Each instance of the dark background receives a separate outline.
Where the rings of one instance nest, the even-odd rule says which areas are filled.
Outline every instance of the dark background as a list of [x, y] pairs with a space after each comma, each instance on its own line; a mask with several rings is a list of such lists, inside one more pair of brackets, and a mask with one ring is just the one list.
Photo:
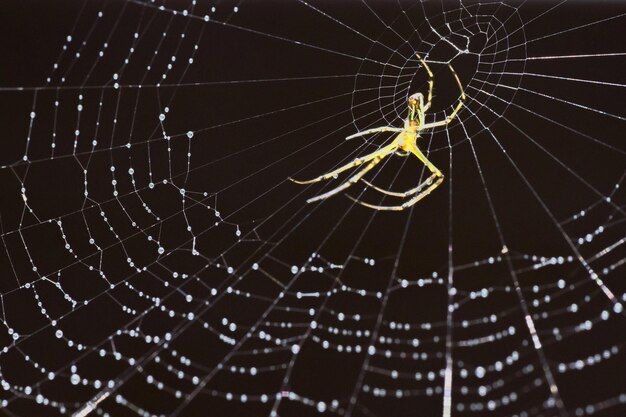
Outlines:
[[[622, 247], [597, 255], [624, 237], [624, 193], [619, 188], [625, 171], [623, 142], [625, 63], [624, 56], [536, 60], [531, 57], [622, 52], [626, 8], [620, 2], [467, 2], [463, 11], [458, 2], [219, 2], [194, 6], [182, 1], [151, 4], [116, 2], [9, 2], [2, 5], [0, 91], [2, 107], [1, 212], [3, 246], [0, 289], [6, 332], [0, 337], [7, 350], [0, 356], [7, 416], [71, 414], [99, 393], [113, 394], [94, 412], [133, 416], [140, 409], [159, 415], [269, 415], [273, 401], [260, 404], [258, 395], [292, 391], [302, 396], [299, 400], [282, 399], [278, 414], [288, 416], [318, 415], [316, 403], [324, 400], [332, 414], [363, 416], [441, 415], [445, 352], [453, 355], [452, 415], [485, 415], [487, 401], [516, 398], [489, 415], [624, 415], [623, 319], [576, 256], [580, 255], [619, 299], [624, 292]], [[447, 179], [434, 193], [404, 212], [374, 212], [340, 195], [308, 206], [305, 200], [340, 184], [340, 180], [308, 186], [293, 185], [287, 178], [309, 179], [374, 150], [388, 138], [382, 135], [346, 142], [343, 137], [372, 126], [402, 124], [408, 94], [425, 90], [426, 76], [413, 56], [416, 51], [436, 62], [451, 60], [469, 97], [456, 122], [424, 134], [420, 146]], [[401, 190], [416, 186], [424, 166], [412, 158], [392, 157], [368, 177], [381, 186]], [[446, 65], [434, 62], [435, 94], [431, 116], [440, 121], [459, 96]], [[398, 204], [356, 185], [349, 195], [377, 204]], [[524, 318], [524, 304], [534, 318], [543, 350], [534, 349]], [[471, 55], [459, 55], [433, 33], [432, 27], [461, 45], [468, 38]], [[564, 407], [551, 406], [545, 365], [554, 376]], [[359, 383], [388, 390], [382, 399], [360, 390], [355, 408], [348, 403]], [[559, 371], [559, 364], [599, 356], [581, 370]], [[290, 348], [314, 321], [320, 325], [306, 336], [295, 361]], [[503, 371], [477, 378], [476, 368], [505, 362]], [[556, 264], [534, 269], [541, 257], [554, 257]], [[324, 267], [324, 271], [291, 272], [293, 266]], [[110, 390], [92, 386], [95, 379], [115, 382]], [[248, 402], [225, 399], [226, 393], [249, 395]], [[449, 302], [456, 303], [451, 328], [446, 322]], [[361, 352], [337, 352], [337, 345], [360, 347]], [[37, 393], [59, 404], [38, 405]], [[195, 393], [194, 374], [207, 383]], [[464, 28], [490, 34], [464, 37]], [[160, 335], [159, 342], [144, 343], [144, 335]], [[220, 334], [242, 342], [235, 350]], [[283, 342], [255, 337], [262, 330]], [[397, 380], [383, 374], [392, 368], [402, 374]], [[367, 360], [365, 352], [372, 343], [378, 352]], [[298, 291], [320, 293], [315, 297], [298, 298]], [[385, 358], [385, 349], [408, 355]], [[72, 384], [75, 372], [89, 382]], [[408, 323], [410, 328], [398, 330], [390, 323]], [[265, 370], [253, 376], [238, 368]], [[592, 330], [577, 327], [589, 319]], [[163, 390], [146, 380], [163, 381]], [[361, 375], [365, 359], [371, 368]], [[604, 23], [577, 28], [606, 18]], [[163, 343], [168, 331], [175, 339]]]

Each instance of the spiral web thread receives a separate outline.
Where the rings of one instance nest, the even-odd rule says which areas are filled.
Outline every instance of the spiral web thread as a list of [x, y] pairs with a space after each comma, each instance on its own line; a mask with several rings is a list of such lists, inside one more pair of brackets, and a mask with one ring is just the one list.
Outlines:
[[[586, 15], [584, 5], [568, 2], [382, 2], [261, 4], [139, 1], [78, 3], [57, 57], [39, 85], [16, 85], [6, 79], [0, 90], [4, 102], [14, 102], [13, 136], [2, 159], [2, 349], [0, 354], [1, 410], [5, 415], [309, 415], [372, 416], [403, 415], [610, 416], [625, 413], [624, 350], [624, 205], [625, 151], [622, 139], [625, 52], [615, 40], [626, 20], [626, 12], [600, 7]], [[406, 97], [427, 85], [418, 53], [435, 71], [435, 97], [426, 121], [443, 120], [459, 96], [446, 67], [451, 63], [459, 74], [468, 99], [453, 123], [422, 134], [421, 149], [444, 173], [446, 183], [421, 203], [393, 216], [364, 208], [339, 196], [309, 206], [304, 200], [340, 184], [341, 178], [303, 188], [286, 180], [316, 176], [381, 147], [390, 138], [386, 133], [344, 142], [344, 136], [376, 126], [400, 126], [406, 113]], [[368, 180], [397, 191], [413, 186], [425, 170], [409, 158], [389, 157]], [[378, 204], [389, 201], [360, 183], [349, 190], [351, 196]], [[608, 34], [606, 43], [593, 42], [598, 33]], [[272, 57], [291, 57], [273, 64]]]

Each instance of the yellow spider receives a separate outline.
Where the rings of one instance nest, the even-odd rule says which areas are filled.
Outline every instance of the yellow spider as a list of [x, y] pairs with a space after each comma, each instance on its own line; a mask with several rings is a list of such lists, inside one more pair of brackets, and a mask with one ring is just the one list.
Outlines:
[[[411, 95], [408, 99], [408, 114], [404, 124], [404, 128], [380, 127], [370, 129], [348, 136], [346, 140], [378, 132], [399, 132], [391, 143], [365, 156], [356, 158], [351, 162], [337, 169], [313, 179], [305, 181], [300, 181], [288, 178], [298, 184], [309, 184], [329, 179], [345, 171], [368, 162], [368, 165], [337, 187], [327, 192], [307, 200], [307, 203], [323, 200], [343, 191], [360, 180], [370, 187], [386, 195], [403, 198], [412, 197], [399, 206], [379, 206], [360, 201], [348, 195], [354, 201], [367, 207], [378, 210], [403, 210], [414, 205], [440, 185], [444, 177], [440, 170], [433, 165], [419, 149], [416, 142], [421, 137], [418, 133], [424, 130], [449, 124], [453, 120], [465, 101], [466, 96], [459, 78], [452, 66], [448, 65], [450, 70], [455, 78], [461, 92], [461, 96], [452, 113], [443, 120], [430, 123], [425, 123], [425, 114], [431, 107], [433, 88], [434, 84], [433, 75], [428, 65], [418, 54], [417, 57], [428, 73], [429, 79], [428, 97], [424, 105], [424, 95], [419, 92]], [[432, 175], [416, 187], [404, 192], [396, 192], [382, 189], [363, 179], [364, 175], [374, 168], [381, 160], [394, 153], [401, 156], [415, 155], [430, 171]]]

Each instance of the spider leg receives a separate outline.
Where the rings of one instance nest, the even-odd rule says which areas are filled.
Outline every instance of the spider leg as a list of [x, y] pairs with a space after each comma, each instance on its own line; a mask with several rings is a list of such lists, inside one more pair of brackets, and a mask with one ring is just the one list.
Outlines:
[[405, 131], [405, 130], [401, 128], [385, 127], [378, 127], [376, 128], [368, 129], [364, 131], [356, 133], [346, 137], [345, 140], [349, 140], [358, 137], [374, 133], [383, 132], [398, 132], [400, 133]]
[[428, 80], [429, 87], [427, 99], [426, 103], [422, 108], [424, 112], [430, 109], [432, 101], [434, 84], [434, 76], [431, 70], [428, 65], [424, 59], [422, 59], [420, 55], [416, 53], [416, 56], [422, 65], [426, 70], [429, 76], [429, 82]]
[[[382, 193], [385, 194], [398, 197], [409, 197], [407, 196], [419, 193], [400, 205], [394, 206], [387, 206], [375, 205], [355, 199], [355, 198], [348, 195], [349, 198], [358, 203], [369, 208], [381, 211], [400, 211], [412, 206], [428, 195], [443, 182], [444, 177], [440, 170], [435, 167], [417, 147], [411, 147], [411, 152], [423, 162], [432, 173], [428, 178], [416, 187], [403, 193], [398, 193], [386, 190], [373, 186], [373, 188]], [[367, 185], [372, 185], [365, 181], [364, 181]]]
[[[439, 186], [443, 180], [443, 175], [434, 182], [430, 183], [430, 186], [425, 190], [404, 203], [400, 205], [396, 206], [385, 206], [375, 205], [355, 199], [353, 196], [347, 195], [350, 199], [366, 207], [381, 211], [401, 211], [414, 205], [432, 192], [435, 188]], [[428, 183], [432, 181], [437, 176], [433, 174], [423, 183]]]
[[364, 179], [361, 181], [368, 186], [381, 193], [392, 196], [396, 197], [405, 198], [410, 196], [422, 190], [427, 183], [424, 182], [415, 187], [404, 192], [397, 192], [386, 190], [375, 185]]
[[370, 161], [380, 156], [384, 156], [394, 151], [398, 147], [394, 142], [382, 148], [363, 157], [356, 158], [351, 162], [342, 166], [339, 168], [310, 180], [306, 180], [302, 181], [291, 178], [288, 179], [297, 184], [305, 185], [314, 183], [329, 179], [345, 171]]
[[343, 191], [351, 186], [360, 180], [363, 176], [377, 165], [382, 159], [388, 155], [388, 154], [379, 155], [374, 158], [369, 164], [362, 169], [356, 174], [351, 177], [341, 185], [327, 192], [307, 200], [307, 203], [311, 203], [317, 201], [326, 199], [334, 195]]
[[437, 122], [429, 123], [422, 125], [422, 129], [427, 129], [446, 125], [452, 122], [463, 105], [465, 100], [466, 100], [466, 96], [463, 88], [459, 78], [456, 72], [449, 63], [449, 67], [459, 87], [461, 93], [461, 97], [459, 101], [455, 107], [452, 113], [443, 120]]

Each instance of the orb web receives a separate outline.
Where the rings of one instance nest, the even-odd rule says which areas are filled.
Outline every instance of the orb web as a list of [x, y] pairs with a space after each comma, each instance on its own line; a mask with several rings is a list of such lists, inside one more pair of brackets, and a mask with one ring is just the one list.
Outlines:
[[[8, 415], [142, 416], [213, 415], [295, 415], [383, 416], [390, 415], [614, 416], [625, 412], [624, 359], [624, 208], [625, 148], [620, 136], [625, 122], [622, 29], [626, 12], [619, 2], [591, 8], [577, 2], [439, 1], [272, 2], [134, 1], [32, 5], [12, 10], [25, 27], [6, 24], [24, 44], [9, 47], [10, 69], [0, 88], [6, 120], [0, 158], [2, 262], [0, 356], [1, 410]], [[340, 185], [344, 176], [304, 187], [287, 180], [312, 178], [377, 149], [394, 138], [386, 132], [345, 142], [344, 137], [375, 126], [401, 127], [410, 94], [427, 91], [427, 75], [417, 55], [425, 59], [434, 72], [434, 99], [426, 121], [444, 120], [460, 95], [448, 64], [458, 72], [467, 100], [452, 123], [421, 133], [420, 148], [445, 176], [444, 184], [418, 204], [398, 213], [373, 212], [340, 195], [311, 205], [306, 200]], [[415, 186], [425, 175], [424, 166], [411, 158], [392, 156], [367, 176], [371, 183], [394, 192]], [[346, 190], [351, 197], [377, 204], [392, 204], [394, 198], [358, 183]]]

